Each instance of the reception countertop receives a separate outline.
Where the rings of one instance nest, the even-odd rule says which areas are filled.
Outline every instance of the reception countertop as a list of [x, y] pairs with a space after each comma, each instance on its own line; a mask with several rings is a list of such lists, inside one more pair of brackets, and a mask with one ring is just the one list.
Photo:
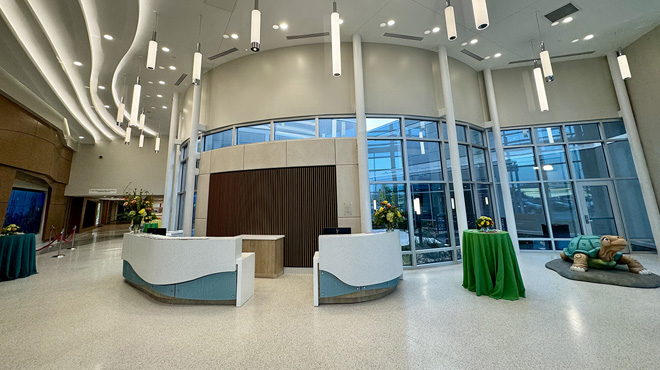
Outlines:
[[282, 239], [286, 236], [282, 235], [258, 235], [244, 234], [242, 235], [238, 235], [244, 240], [277, 240]]

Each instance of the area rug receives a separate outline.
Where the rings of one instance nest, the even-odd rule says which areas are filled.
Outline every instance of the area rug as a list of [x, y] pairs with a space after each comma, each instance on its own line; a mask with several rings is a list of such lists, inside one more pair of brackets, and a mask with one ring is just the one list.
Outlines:
[[555, 259], [545, 264], [546, 268], [553, 270], [562, 276], [568, 279], [596, 283], [613, 285], [638, 288], [656, 288], [660, 287], [660, 276], [655, 274], [645, 275], [634, 274], [629, 272], [625, 266], [618, 266], [614, 269], [606, 270], [591, 268], [586, 272], [578, 272], [570, 270], [572, 264], [561, 259]]

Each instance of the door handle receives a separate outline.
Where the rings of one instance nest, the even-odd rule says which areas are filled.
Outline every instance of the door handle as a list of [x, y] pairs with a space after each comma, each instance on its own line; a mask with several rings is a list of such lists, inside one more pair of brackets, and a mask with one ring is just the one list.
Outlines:
[[589, 224], [590, 222], [590, 220], [589, 215], [584, 215], [585, 223]]

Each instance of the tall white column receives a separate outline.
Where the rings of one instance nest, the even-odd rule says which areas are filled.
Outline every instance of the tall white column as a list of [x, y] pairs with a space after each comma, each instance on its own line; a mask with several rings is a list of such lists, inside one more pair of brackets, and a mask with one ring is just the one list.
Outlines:
[[492, 123], [492, 127], [500, 180], [500, 184], [507, 227], [509, 233], [516, 253], [520, 252], [517, 234], [517, 227], [511, 197], [510, 187], [508, 179], [508, 172], [506, 166], [503, 149], [498, 111], [492, 78], [492, 73], [490, 68], [484, 69], [484, 77], [486, 88], [486, 92], [490, 116]]
[[179, 180], [181, 176], [186, 176], [186, 174], [180, 174], [181, 169], [180, 156], [180, 144], [176, 143], [175, 146], [174, 153], [175, 159], [174, 168], [173, 185], [171, 191], [171, 200], [172, 200], [170, 209], [169, 230], [177, 230], [178, 208], [181, 206], [178, 204]]
[[357, 33], [353, 37], [353, 55], [354, 75], [355, 97], [357, 132], [358, 179], [359, 185], [360, 202], [361, 230], [362, 233], [368, 233], [372, 231], [372, 221], [370, 199], [368, 156], [368, 152], [364, 88], [363, 67], [361, 37]]
[[168, 136], [167, 159], [164, 192], [163, 208], [162, 213], [162, 220], [161, 225], [169, 230], [173, 230], [170, 220], [172, 204], [174, 204], [172, 197], [172, 189], [174, 180], [176, 155], [176, 151], [175, 140], [177, 139], [178, 125], [178, 115], [179, 95], [177, 91], [173, 94], [169, 136]]
[[655, 221], [660, 219], [660, 213], [651, 180], [636, 123], [626, 86], [621, 75], [617, 60], [617, 56], [615, 52], [611, 52], [607, 54], [607, 58], [616, 94], [620, 109], [620, 114], [623, 119], [627, 133], [630, 146], [646, 209], [648, 219], [651, 220], [650, 224], [656, 247], [656, 249], [660, 249], [660, 224]]
[[199, 128], [199, 124], [201, 103], [201, 95], [202, 91], [201, 86], [201, 78], [199, 83], [193, 87], [193, 101], [190, 131], [190, 137], [188, 147], [188, 156], [186, 177], [184, 218], [183, 225], [183, 236], [192, 236], [192, 231], [195, 182], [195, 177], [197, 173], [196, 162], [199, 157], [197, 150], [197, 140]]
[[[445, 46], [441, 45], [438, 49], [439, 62], [446, 113], [447, 130], [450, 153], [450, 159], [454, 191], [454, 201], [458, 224], [459, 239], [462, 238], [463, 231], [468, 229], [462, 177], [455, 117], [447, 53]], [[459, 245], [463, 242], [457, 239], [457, 244]]]

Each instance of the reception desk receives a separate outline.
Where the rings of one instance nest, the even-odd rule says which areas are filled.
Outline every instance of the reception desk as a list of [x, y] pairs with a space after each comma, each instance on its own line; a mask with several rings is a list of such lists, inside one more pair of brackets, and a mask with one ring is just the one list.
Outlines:
[[124, 261], [123, 274], [126, 281], [135, 287], [160, 301], [171, 303], [234, 304], [240, 307], [254, 294], [254, 253], [242, 253], [242, 237], [196, 237], [190, 238], [161, 236], [152, 234], [124, 234], [122, 257]]
[[367, 234], [323, 235], [319, 236], [319, 251], [315, 253], [313, 262], [314, 280], [314, 305], [317, 306], [321, 303], [350, 303], [367, 301], [380, 298], [394, 291], [403, 273], [399, 232], [395, 232]]

